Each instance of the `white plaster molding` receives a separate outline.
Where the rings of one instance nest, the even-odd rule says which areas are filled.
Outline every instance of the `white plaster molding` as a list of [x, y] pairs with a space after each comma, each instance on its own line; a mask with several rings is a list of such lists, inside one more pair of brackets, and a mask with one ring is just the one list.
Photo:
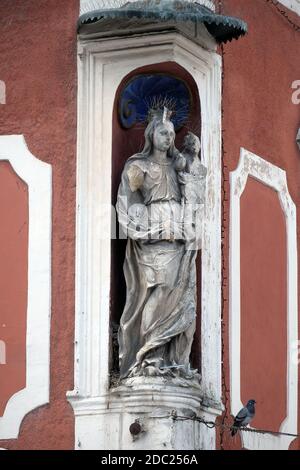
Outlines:
[[[183, 421], [179, 418], [191, 416], [187, 412], [206, 420], [210, 421], [220, 415], [220, 411], [201, 407], [199, 393], [191, 388], [182, 389], [182, 387], [169, 386], [165, 382], [161, 385], [155, 384], [147, 384], [142, 384], [129, 387], [121, 386], [100, 397], [72, 400], [76, 421], [76, 448], [83, 450], [104, 449], [119, 450], [127, 449], [136, 450], [153, 449], [170, 450], [174, 449], [189, 450], [211, 449], [215, 447], [215, 430], [206, 428], [204, 424], [191, 420]], [[133, 441], [128, 428], [137, 418], [142, 425], [145, 432], [141, 439]], [[173, 420], [175, 405], [178, 419]]]
[[[221, 58], [217, 53], [210, 52], [175, 33], [151, 35], [151, 44], [147, 35], [128, 38], [99, 40], [82, 40], [79, 46], [79, 93], [77, 185], [76, 287], [75, 390], [68, 395], [72, 404], [76, 398], [106, 397], [109, 387], [109, 342], [111, 241], [110, 241], [111, 212], [103, 209], [111, 206], [112, 113], [117, 89], [124, 77], [137, 68], [151, 64], [174, 61], [188, 71], [196, 81], [201, 101], [202, 141], [202, 159], [208, 170], [208, 189], [202, 255], [202, 316], [202, 387], [206, 401], [217, 408], [222, 409], [221, 366]], [[108, 237], [102, 235], [106, 229]]]
[[50, 339], [51, 291], [51, 212], [52, 170], [50, 165], [39, 160], [31, 154], [22, 135], [13, 136], [0, 136], [0, 160], [9, 162], [16, 173], [28, 185], [29, 207], [28, 274], [27, 330], [26, 335], [26, 387], [12, 396], [7, 403], [3, 417], [0, 417], [0, 439], [10, 439], [17, 438], [22, 420], [32, 410], [49, 402], [49, 361]]
[[285, 6], [287, 8], [291, 10], [300, 16], [300, 0], [279, 0], [279, 2]]
[[[106, 8], [118, 8], [127, 3], [134, 2], [137, 0], [80, 0], [80, 15], [94, 10]], [[215, 11], [215, 6], [213, 0], [198, 0], [197, 3], [203, 4], [209, 8], [213, 11]], [[196, 0], [185, 0], [189, 2], [193, 2]]]
[[[297, 234], [296, 207], [290, 196], [287, 185], [286, 172], [265, 160], [242, 148], [238, 168], [230, 174], [231, 194], [230, 227], [230, 372], [231, 394], [231, 414], [236, 415], [243, 405], [240, 396], [240, 349], [241, 333], [240, 329], [241, 321], [240, 288], [240, 200], [246, 185], [249, 175], [278, 192], [279, 200], [286, 219], [287, 243], [287, 287], [288, 291], [287, 314], [287, 386], [287, 415], [280, 428], [281, 432], [286, 433], [297, 434], [298, 396], [298, 367], [297, 360], [293, 357], [295, 344], [297, 344], [298, 338], [297, 269]], [[244, 447], [248, 449], [287, 449], [294, 438], [287, 436], [279, 436], [268, 434], [259, 434], [242, 432]]]

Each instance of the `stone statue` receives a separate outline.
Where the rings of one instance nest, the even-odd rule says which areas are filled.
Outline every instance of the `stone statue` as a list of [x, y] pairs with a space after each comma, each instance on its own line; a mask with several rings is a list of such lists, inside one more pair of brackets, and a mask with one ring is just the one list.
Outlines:
[[184, 140], [184, 148], [182, 153], [186, 160], [186, 168], [178, 174], [178, 179], [181, 186], [181, 191], [183, 198], [183, 204], [185, 213], [184, 216], [185, 239], [190, 241], [189, 249], [193, 247], [197, 249], [201, 248], [202, 221], [203, 215], [202, 210], [204, 207], [207, 170], [200, 160], [199, 155], [201, 147], [200, 139], [195, 135], [189, 131]]
[[119, 329], [119, 345], [120, 375], [121, 379], [138, 376], [179, 378], [185, 380], [195, 379], [199, 381], [199, 374], [190, 368], [189, 360], [196, 322], [196, 262], [197, 251], [193, 244], [196, 237], [194, 224], [186, 220], [187, 215], [186, 206], [190, 204], [203, 203], [203, 187], [197, 185], [201, 179], [205, 178], [206, 171], [199, 161], [199, 139], [191, 134], [186, 139], [183, 155], [176, 149], [174, 127], [170, 119], [172, 113], [165, 108], [149, 112], [149, 123], [145, 131], [145, 145], [143, 151], [130, 157], [125, 165], [119, 189], [117, 207], [120, 225], [128, 236], [124, 271], [127, 288], [127, 298]]
[[195, 135], [189, 131], [184, 140], [184, 148], [182, 153], [186, 160], [186, 166], [185, 171], [181, 173], [181, 178], [180, 179], [183, 185], [182, 192], [184, 196], [185, 202], [192, 204], [204, 204], [205, 190], [205, 181], [207, 173], [207, 168], [200, 162], [199, 155], [201, 147], [200, 139]]

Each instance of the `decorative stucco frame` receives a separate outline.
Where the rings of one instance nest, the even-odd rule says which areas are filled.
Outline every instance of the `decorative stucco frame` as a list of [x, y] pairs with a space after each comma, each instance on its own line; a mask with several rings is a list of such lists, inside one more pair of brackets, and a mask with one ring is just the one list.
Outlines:
[[[230, 372], [231, 394], [231, 414], [236, 415], [243, 406], [240, 395], [240, 369], [241, 333], [240, 329], [241, 321], [240, 288], [240, 199], [246, 186], [249, 175], [250, 176], [273, 189], [278, 193], [279, 200], [286, 219], [287, 247], [287, 287], [288, 291], [287, 314], [287, 336], [288, 340], [287, 349], [287, 415], [280, 428], [281, 433], [297, 434], [298, 398], [298, 363], [297, 359], [298, 337], [298, 305], [297, 278], [298, 274], [297, 261], [297, 232], [296, 207], [288, 191], [286, 172], [254, 154], [242, 148], [238, 168], [230, 174], [231, 195], [230, 226]], [[290, 436], [242, 432], [243, 446], [251, 450], [259, 449], [282, 450], [287, 449], [294, 438]]]
[[[142, 66], [173, 61], [187, 70], [194, 78], [198, 88], [201, 102], [202, 142], [202, 159], [208, 170], [207, 201], [205, 217], [202, 256], [202, 343], [202, 380], [204, 403], [215, 411], [214, 419], [222, 408], [221, 367], [221, 57], [213, 50], [207, 50], [174, 32], [162, 34], [143, 35], [119, 39], [84, 39], [79, 44], [78, 147], [77, 174], [76, 296], [75, 369], [75, 389], [67, 394], [77, 416], [86, 414], [84, 427], [88, 427], [88, 422], [98, 410], [106, 407], [109, 395], [109, 343], [111, 242], [110, 237], [111, 218], [112, 130], [112, 119], [114, 102], [118, 86], [129, 73]], [[79, 432], [76, 424], [77, 442]]]
[[22, 135], [0, 136], [0, 161], [8, 161], [15, 172], [28, 186], [29, 204], [29, 230], [28, 253], [28, 293], [27, 316], [26, 345], [26, 387], [12, 396], [7, 403], [4, 414], [0, 419], [0, 439], [14, 439], [18, 437], [20, 426], [25, 415], [36, 408], [49, 402], [50, 362], [50, 328], [51, 306], [51, 217], [52, 195], [52, 169], [50, 165], [39, 160], [31, 154]]

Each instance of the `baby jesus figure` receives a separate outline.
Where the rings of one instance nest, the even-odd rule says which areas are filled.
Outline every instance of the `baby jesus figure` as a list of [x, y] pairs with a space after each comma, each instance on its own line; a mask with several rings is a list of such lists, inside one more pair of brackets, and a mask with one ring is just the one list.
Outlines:
[[[182, 153], [186, 160], [186, 164], [185, 169], [178, 174], [179, 182], [181, 186], [182, 202], [184, 209], [184, 227], [185, 239], [190, 241], [193, 245], [196, 243], [196, 249], [201, 248], [200, 246], [202, 231], [202, 211], [204, 207], [205, 199], [205, 190], [207, 171], [206, 167], [201, 162], [199, 156], [201, 145], [200, 140], [197, 136], [190, 132], [189, 131], [184, 140], [184, 147]], [[191, 249], [195, 249], [194, 245]]]

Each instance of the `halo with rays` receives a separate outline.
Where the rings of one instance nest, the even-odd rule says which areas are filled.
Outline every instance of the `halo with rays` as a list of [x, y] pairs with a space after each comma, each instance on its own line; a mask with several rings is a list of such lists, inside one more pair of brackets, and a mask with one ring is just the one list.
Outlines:
[[191, 107], [191, 94], [189, 89], [185, 82], [171, 75], [161, 74], [148, 74], [137, 76], [128, 83], [122, 90], [119, 101], [119, 118], [124, 128], [130, 128], [134, 126], [138, 123], [149, 121], [149, 115], [151, 118], [151, 110], [157, 110], [166, 108], [172, 112], [171, 119], [177, 131], [184, 126], [188, 120]]

